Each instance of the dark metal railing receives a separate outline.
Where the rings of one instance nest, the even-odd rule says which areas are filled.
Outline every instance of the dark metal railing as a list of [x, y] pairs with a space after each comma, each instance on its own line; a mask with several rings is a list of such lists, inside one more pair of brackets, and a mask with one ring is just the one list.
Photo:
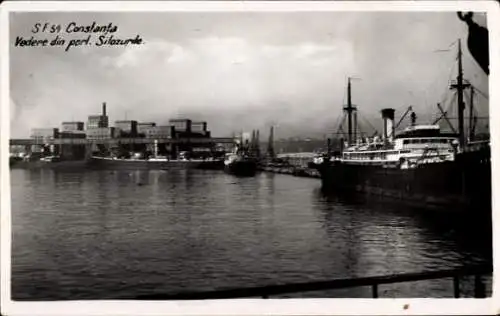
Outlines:
[[370, 286], [372, 290], [372, 298], [378, 298], [378, 289], [380, 284], [389, 284], [437, 279], [452, 278], [454, 287], [454, 298], [460, 298], [460, 278], [467, 276], [474, 276], [474, 297], [478, 298], [482, 298], [486, 296], [484, 284], [480, 276], [492, 274], [492, 266], [475, 266], [458, 269], [391, 275], [333, 280], [313, 282], [276, 285], [232, 289], [198, 292], [191, 292], [172, 294], [156, 294], [140, 296], [134, 298], [140, 300], [190, 300], [213, 299], [227, 299], [257, 297], [266, 298], [276, 295], [315, 291], [339, 289], [357, 287]]

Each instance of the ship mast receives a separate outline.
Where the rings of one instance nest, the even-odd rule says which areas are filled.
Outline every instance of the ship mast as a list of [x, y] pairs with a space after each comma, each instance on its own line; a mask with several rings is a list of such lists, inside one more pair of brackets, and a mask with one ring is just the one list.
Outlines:
[[260, 150], [260, 135], [259, 135], [260, 133], [258, 129], [256, 132], [256, 154], [259, 158], [261, 153]]
[[354, 127], [353, 135], [353, 139], [354, 143], [358, 144], [357, 143], [358, 138], [357, 133], [357, 112], [354, 112], [353, 115], [354, 124], [353, 129]]
[[357, 109], [352, 105], [351, 96], [351, 79], [349, 76], [348, 80], [347, 93], [347, 104], [344, 108], [344, 109], [347, 113], [348, 119], [348, 143], [349, 147], [352, 143], [353, 129], [352, 123], [353, 119], [353, 112]]
[[270, 128], [270, 131], [268, 143], [268, 147], [267, 152], [268, 150], [268, 155], [270, 158], [274, 158], [275, 157], [274, 144], [274, 127], [273, 124]]
[[470, 89], [470, 96], [469, 115], [469, 141], [473, 141], [475, 131], [473, 130], [475, 129], [474, 122], [473, 103], [474, 97], [474, 88], [471, 84]]
[[463, 84], [463, 75], [462, 56], [461, 41], [459, 38], [458, 43], [458, 72], [456, 84], [452, 84], [450, 88], [458, 90], [457, 91], [458, 118], [459, 132], [459, 143], [461, 148], [463, 149], [465, 144], [464, 121], [464, 111], [465, 107], [464, 98], [464, 91], [470, 84]]

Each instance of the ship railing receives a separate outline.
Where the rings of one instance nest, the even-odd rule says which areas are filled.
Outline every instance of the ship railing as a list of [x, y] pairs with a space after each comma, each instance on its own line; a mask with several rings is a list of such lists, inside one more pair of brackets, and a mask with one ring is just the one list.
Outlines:
[[487, 148], [490, 146], [490, 141], [488, 140], [483, 140], [479, 141], [473, 141], [466, 144], [465, 151], [473, 151], [482, 149]]
[[471, 141], [466, 144], [468, 145], [472, 145], [485, 144], [489, 144], [490, 142], [490, 140], [481, 140], [479, 141]]
[[154, 294], [135, 297], [134, 299], [145, 300], [192, 300], [215, 299], [230, 299], [256, 297], [267, 298], [274, 296], [296, 293], [331, 290], [358, 287], [371, 287], [372, 298], [379, 298], [379, 285], [442, 279], [450, 279], [453, 283], [453, 290], [454, 298], [460, 298], [461, 292], [461, 278], [474, 276], [474, 298], [482, 298], [486, 297], [486, 291], [482, 277], [492, 275], [493, 269], [491, 265], [483, 265], [455, 269], [390, 275], [330, 280], [313, 282], [253, 287], [197, 292], [190, 292], [171, 294]]

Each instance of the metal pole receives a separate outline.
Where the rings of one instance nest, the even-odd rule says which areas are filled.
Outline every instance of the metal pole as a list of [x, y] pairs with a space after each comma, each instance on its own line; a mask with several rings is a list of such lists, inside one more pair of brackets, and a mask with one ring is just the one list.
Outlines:
[[454, 296], [455, 298], [459, 298], [460, 297], [460, 293], [459, 278], [460, 277], [456, 276], [453, 278], [454, 288]]
[[474, 89], [474, 88], [471, 84], [470, 89], [470, 97], [469, 116], [469, 142], [473, 141], [474, 135], [474, 124], [473, 119], [474, 121], [473, 107]]
[[348, 83], [347, 108], [346, 108], [348, 116], [348, 145], [350, 146], [352, 143], [352, 114], [353, 108], [352, 110], [351, 95], [351, 78], [348, 78]]
[[353, 126], [354, 124], [353, 136], [354, 142], [357, 143], [357, 114], [355, 111], [353, 114], [353, 119], [354, 121]]
[[485, 295], [485, 290], [484, 285], [481, 279], [481, 276], [479, 275], [475, 275], [474, 284], [474, 297], [477, 298], [483, 298], [487, 295]]
[[372, 297], [374, 298], [378, 298], [378, 286], [377, 284], [373, 284], [372, 287]]
[[461, 41], [459, 38], [458, 43], [458, 71], [457, 82], [458, 102], [458, 106], [459, 128], [459, 140], [460, 146], [463, 150], [465, 144], [464, 133], [464, 107], [463, 92], [464, 88], [463, 83], [462, 54], [461, 45]]

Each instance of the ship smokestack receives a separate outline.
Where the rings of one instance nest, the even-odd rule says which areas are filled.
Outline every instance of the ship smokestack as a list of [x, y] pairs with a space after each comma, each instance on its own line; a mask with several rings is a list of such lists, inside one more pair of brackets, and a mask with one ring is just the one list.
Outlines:
[[411, 124], [413, 127], [416, 123], [417, 116], [416, 116], [415, 112], [412, 112], [411, 115]]
[[103, 102], [102, 107], [102, 116], [106, 116], [106, 102]]
[[384, 122], [384, 140], [387, 141], [392, 141], [394, 134], [394, 122], [395, 110], [391, 108], [386, 108], [381, 111], [383, 120]]

